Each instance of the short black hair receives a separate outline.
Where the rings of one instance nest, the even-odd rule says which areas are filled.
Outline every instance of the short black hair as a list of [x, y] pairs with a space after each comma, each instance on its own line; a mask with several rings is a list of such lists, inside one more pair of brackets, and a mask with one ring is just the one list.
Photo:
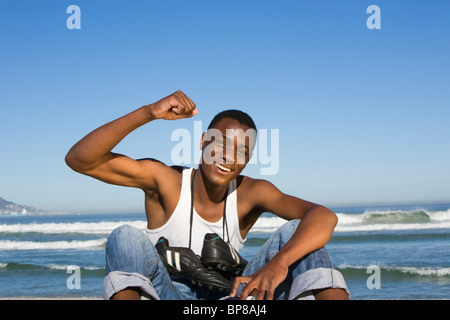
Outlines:
[[221, 112], [216, 115], [212, 120], [208, 127], [208, 129], [209, 129], [215, 126], [218, 122], [224, 118], [230, 118], [235, 120], [239, 122], [240, 124], [248, 126], [248, 127], [254, 129], [256, 132], [256, 126], [252, 118], [246, 113], [242, 111], [234, 109], [230, 109]]

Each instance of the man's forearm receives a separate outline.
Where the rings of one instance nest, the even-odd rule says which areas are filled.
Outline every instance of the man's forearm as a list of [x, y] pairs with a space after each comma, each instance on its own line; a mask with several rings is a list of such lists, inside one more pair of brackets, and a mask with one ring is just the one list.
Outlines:
[[315, 206], [306, 213], [302, 219], [297, 229], [289, 241], [283, 247], [274, 258], [277, 261], [287, 266], [289, 266], [304, 256], [311, 252], [323, 247], [330, 239], [338, 220], [335, 214], [328, 209], [322, 206]]
[[106, 124], [93, 131], [87, 135], [72, 147], [66, 156], [66, 163], [73, 169], [77, 171], [82, 171], [94, 167], [103, 161], [103, 160], [120, 141], [130, 133], [139, 127], [153, 120], [154, 120], [149, 111], [150, 104], [149, 106], [144, 106], [120, 118]]

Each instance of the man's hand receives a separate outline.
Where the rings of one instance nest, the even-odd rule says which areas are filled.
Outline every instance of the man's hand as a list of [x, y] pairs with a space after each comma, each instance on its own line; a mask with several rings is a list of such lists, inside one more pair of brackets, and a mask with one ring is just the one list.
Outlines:
[[257, 272], [250, 276], [236, 277], [234, 281], [230, 296], [235, 297], [238, 287], [242, 284], [247, 284], [239, 296], [239, 300], [246, 300], [249, 295], [256, 295], [256, 300], [263, 300], [265, 295], [266, 300], [273, 300], [274, 292], [280, 283], [284, 281], [288, 273], [288, 266], [278, 261], [275, 257]]
[[176, 91], [176, 92], [152, 104], [146, 106], [148, 113], [152, 119], [158, 119], [175, 120], [185, 118], [190, 118], [198, 113], [196, 106], [182, 91]]

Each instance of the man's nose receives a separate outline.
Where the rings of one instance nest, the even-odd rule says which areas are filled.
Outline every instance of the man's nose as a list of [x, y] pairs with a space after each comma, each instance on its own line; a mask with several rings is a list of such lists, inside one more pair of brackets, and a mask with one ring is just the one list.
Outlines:
[[234, 146], [225, 146], [225, 144], [223, 150], [223, 155], [222, 155], [224, 162], [230, 164], [234, 164], [236, 160]]

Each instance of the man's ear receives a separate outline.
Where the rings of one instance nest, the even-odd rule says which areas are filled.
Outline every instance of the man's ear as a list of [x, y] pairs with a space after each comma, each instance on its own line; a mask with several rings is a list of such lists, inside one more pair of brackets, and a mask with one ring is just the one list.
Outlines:
[[200, 143], [200, 150], [203, 150], [205, 146], [205, 142], [206, 132], [203, 132]]

